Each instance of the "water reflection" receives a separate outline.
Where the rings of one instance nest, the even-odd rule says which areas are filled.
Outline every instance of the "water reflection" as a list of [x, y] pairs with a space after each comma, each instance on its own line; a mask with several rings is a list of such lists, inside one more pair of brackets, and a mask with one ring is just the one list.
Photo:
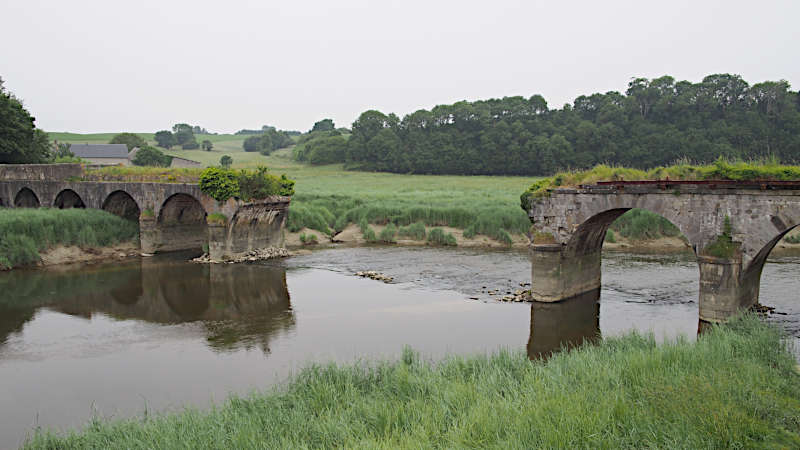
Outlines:
[[551, 303], [532, 303], [531, 308], [530, 333], [527, 345], [527, 351], [529, 359], [546, 359], [555, 352], [563, 348], [570, 349], [581, 345], [587, 342], [594, 343], [600, 339], [600, 288], [559, 302]]
[[0, 345], [4, 344], [12, 333], [20, 332], [24, 324], [32, 319], [38, 309], [45, 308], [74, 316], [90, 319], [93, 314], [99, 313], [121, 320], [138, 320], [161, 324], [175, 324], [199, 321], [205, 329], [209, 346], [220, 351], [257, 347], [268, 353], [270, 338], [276, 333], [292, 329], [295, 323], [283, 268], [258, 265], [210, 265], [188, 264], [180, 260], [148, 259], [111, 266], [83, 267], [78, 270], [56, 271], [21, 271], [4, 274], [0, 279], [0, 290], [3, 294], [0, 303]]

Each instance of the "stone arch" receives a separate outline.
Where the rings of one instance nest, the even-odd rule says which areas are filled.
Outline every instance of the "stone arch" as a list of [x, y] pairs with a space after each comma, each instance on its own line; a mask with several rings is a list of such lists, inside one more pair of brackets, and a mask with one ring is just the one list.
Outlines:
[[133, 197], [125, 191], [118, 190], [109, 194], [103, 203], [102, 209], [130, 221], [136, 221], [138, 222], [141, 211], [139, 206]]
[[37, 208], [41, 206], [38, 196], [29, 188], [23, 187], [16, 195], [14, 201], [14, 206], [20, 208]]
[[58, 209], [79, 208], [86, 208], [85, 204], [81, 198], [74, 190], [70, 189], [63, 189], [56, 197], [53, 206]]
[[665, 211], [658, 208], [649, 208], [646, 204], [628, 207], [617, 207], [598, 212], [582, 221], [570, 235], [565, 244], [566, 251], [577, 255], [600, 251], [606, 236], [607, 231], [613, 222], [629, 211], [639, 209], [655, 214], [667, 220], [673, 225], [689, 240], [693, 251], [696, 256], [698, 251], [697, 244], [698, 240], [690, 227], [686, 226], [682, 219], [669, 210]]
[[[566, 216], [570, 218], [570, 223], [548, 222], [555, 212], [548, 210], [544, 213], [544, 220], [533, 222], [536, 231], [531, 248], [532, 278], [531, 292], [534, 300], [541, 302], [557, 302], [583, 295], [601, 287], [602, 247], [607, 231], [613, 222], [627, 212], [635, 208], [648, 211], [662, 217], [674, 225], [689, 241], [696, 257], [699, 246], [697, 242], [702, 239], [698, 234], [680, 214], [681, 208], [662, 208], [659, 201], [647, 201], [638, 196], [630, 196], [629, 198], [599, 199], [590, 203], [589, 207], [567, 212]], [[701, 267], [698, 263], [698, 274]]]
[[750, 298], [759, 299], [761, 277], [765, 263], [777, 244], [788, 234], [796, 228], [800, 227], [800, 220], [787, 224], [781, 221], [779, 225], [775, 224], [779, 232], [761, 248], [743, 270], [741, 276], [741, 284], [744, 291], [743, 295]]
[[155, 225], [160, 235], [160, 244], [157, 249], [161, 251], [186, 250], [201, 250], [208, 239], [208, 232], [206, 219], [207, 213], [201, 203], [193, 196], [183, 193], [177, 193], [166, 199], [160, 208]]

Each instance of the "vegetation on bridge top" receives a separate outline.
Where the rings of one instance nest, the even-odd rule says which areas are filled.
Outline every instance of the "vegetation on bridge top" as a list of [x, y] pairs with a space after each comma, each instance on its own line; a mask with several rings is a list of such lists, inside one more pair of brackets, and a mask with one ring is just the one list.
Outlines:
[[199, 179], [203, 169], [199, 168], [173, 168], [151, 167], [127, 166], [109, 166], [97, 168], [85, 168], [81, 181], [127, 182], [148, 182], [171, 183], [196, 183]]
[[501, 352], [492, 356], [452, 357], [442, 362], [430, 362], [407, 350], [399, 361], [316, 366], [307, 368], [271, 392], [233, 397], [205, 412], [190, 408], [182, 412], [111, 421], [96, 418], [84, 430], [63, 435], [38, 428], [23, 447], [29, 448], [441, 448], [800, 448], [800, 375], [780, 329], [746, 315], [698, 337], [696, 344], [683, 339], [658, 345], [653, 337], [631, 334], [555, 355], [547, 361], [530, 361], [524, 353]]
[[714, 163], [707, 165], [695, 165], [685, 162], [666, 167], [658, 167], [647, 170], [599, 165], [589, 170], [559, 172], [553, 176], [536, 181], [520, 196], [522, 209], [527, 211], [530, 205], [531, 198], [546, 196], [550, 189], [561, 187], [572, 187], [604, 181], [664, 180], [668, 178], [672, 180], [731, 180], [735, 181], [762, 180], [783, 181], [800, 180], [800, 166], [783, 165], [774, 160], [768, 160], [747, 162], [741, 161], [732, 162], [719, 158]]
[[285, 175], [277, 176], [268, 173], [268, 169], [262, 166], [254, 170], [243, 169], [238, 171], [224, 168], [211, 167], [202, 171], [199, 181], [201, 191], [219, 201], [224, 201], [232, 197], [246, 201], [265, 198], [273, 195], [290, 196], [294, 194], [294, 181], [289, 179]]

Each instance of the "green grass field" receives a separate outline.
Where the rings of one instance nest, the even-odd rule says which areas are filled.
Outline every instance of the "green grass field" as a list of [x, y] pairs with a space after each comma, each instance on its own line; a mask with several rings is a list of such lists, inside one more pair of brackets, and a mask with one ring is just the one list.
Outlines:
[[[531, 224], [519, 206], [519, 196], [537, 177], [411, 175], [343, 170], [342, 165], [312, 166], [295, 162], [291, 158], [291, 148], [278, 150], [267, 156], [252, 152], [243, 152], [242, 145], [245, 136], [218, 135], [208, 137], [214, 142], [214, 151], [171, 149], [168, 154], [199, 161], [208, 166], [217, 165], [221, 156], [226, 154], [234, 158], [233, 168], [244, 168], [265, 165], [275, 174], [286, 174], [297, 182], [288, 225], [292, 232], [306, 227], [325, 233], [340, 231], [350, 223], [357, 224], [363, 217], [370, 223], [383, 224], [392, 222], [399, 226], [421, 221], [430, 226], [450, 226], [489, 236], [504, 242], [508, 241], [507, 233], [520, 234], [526, 233]], [[116, 133], [85, 135], [50, 133], [51, 138], [66, 142], [108, 142]], [[152, 140], [152, 134], [140, 134], [143, 138]], [[206, 136], [197, 136], [198, 142]]]
[[426, 361], [408, 349], [399, 361], [308, 367], [279, 388], [245, 397], [235, 397], [207, 411], [189, 410], [177, 413], [114, 421], [95, 420], [81, 431], [61, 436], [40, 430], [24, 446], [30, 448], [497, 448], [800, 448], [800, 374], [779, 330], [753, 316], [744, 316], [700, 336], [695, 344], [684, 339], [657, 345], [653, 336], [632, 335], [609, 339], [554, 356], [547, 361], [530, 362], [523, 352], [500, 352], [491, 356], [454, 357], [438, 362]]

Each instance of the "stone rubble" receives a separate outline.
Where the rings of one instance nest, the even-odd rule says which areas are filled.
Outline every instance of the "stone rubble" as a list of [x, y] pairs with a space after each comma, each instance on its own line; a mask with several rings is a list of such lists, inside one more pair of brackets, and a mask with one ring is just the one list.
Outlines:
[[[485, 292], [491, 296], [498, 296], [494, 297], [499, 301], [508, 302], [532, 302], [531, 292], [529, 289], [525, 290], [518, 289], [512, 292], [510, 291], [505, 291], [505, 295], [501, 290], [490, 290]], [[521, 286], [526, 285], [526, 283], [520, 283]]]
[[374, 271], [360, 271], [355, 273], [355, 275], [361, 277], [365, 278], [369, 278], [377, 281], [381, 281], [385, 283], [390, 283], [393, 281], [393, 277], [388, 276], [384, 274]]
[[291, 256], [290, 252], [286, 248], [269, 247], [268, 248], [256, 249], [237, 256], [236, 258], [219, 261], [211, 260], [209, 255], [207, 253], [192, 260], [193, 262], [202, 263], [232, 263], [251, 262]]

